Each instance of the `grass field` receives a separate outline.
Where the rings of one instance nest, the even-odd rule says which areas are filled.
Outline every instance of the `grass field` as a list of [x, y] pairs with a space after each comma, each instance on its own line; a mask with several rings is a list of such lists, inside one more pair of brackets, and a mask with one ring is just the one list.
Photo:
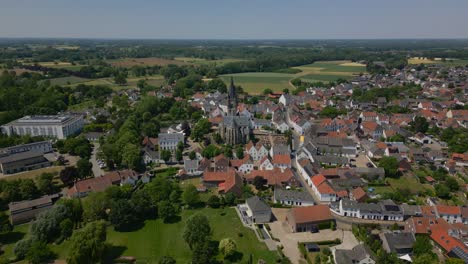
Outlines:
[[[30, 225], [28, 224], [22, 224], [24, 225], [15, 226], [12, 232], [10, 232], [6, 234], [0, 235], [0, 243], [5, 246], [1, 247], [4, 251], [2, 255], [0, 255], [0, 260], [11, 260], [15, 258], [15, 256], [13, 252], [14, 246], [16, 242], [26, 237]], [[26, 263], [25, 261], [23, 262], [17, 262], [20, 263]], [[4, 262], [7, 263], [9, 262]]]
[[184, 62], [186, 63], [204, 65], [214, 65], [219, 66], [223, 65], [227, 63], [233, 62], [244, 61], [241, 59], [227, 58], [223, 59], [209, 60], [200, 58], [184, 57], [176, 57], [175, 60]]
[[[80, 68], [84, 66], [85, 65], [73, 65], [73, 64], [69, 62], [52, 61], [50, 62], [40, 62], [36, 63], [38, 64], [45, 67], [54, 68], [58, 68], [70, 70], [75, 71], [79, 70]], [[34, 63], [26, 63], [31, 65]]]
[[294, 89], [294, 88], [289, 81], [295, 78], [300, 78], [305, 81], [310, 82], [328, 82], [335, 81], [338, 79], [350, 79], [354, 76], [366, 71], [365, 65], [348, 61], [325, 61], [296, 67], [292, 67], [301, 70], [301, 72], [294, 74], [267, 72], [257, 72], [233, 74], [222, 75], [220, 76], [227, 84], [230, 80], [231, 75], [232, 76], [236, 84], [242, 86], [247, 93], [252, 94], [261, 94], [263, 90], [268, 88], [274, 91], [281, 91], [285, 88]]
[[233, 78], [236, 85], [241, 85], [245, 92], [252, 94], [262, 94], [263, 90], [268, 88], [274, 91], [281, 91], [285, 88], [293, 89], [294, 87], [288, 82], [295, 77], [293, 74], [276, 73], [268, 72], [254, 72], [250, 73], [229, 74], [220, 76], [224, 82], [228, 84], [232, 75]]
[[[156, 263], [162, 256], [169, 255], [176, 259], [177, 263], [189, 263], [191, 258], [191, 251], [183, 239], [182, 235], [185, 221], [192, 215], [197, 212], [201, 212], [207, 216], [213, 231], [213, 239], [219, 241], [224, 238], [229, 237], [233, 238], [236, 242], [242, 259], [236, 262], [241, 262], [247, 260], [251, 252], [253, 255], [254, 263], [257, 263], [258, 259], [264, 259], [268, 263], [274, 263], [277, 253], [268, 251], [265, 245], [258, 241], [254, 233], [249, 229], [243, 227], [234, 209], [230, 208], [220, 209], [213, 209], [205, 208], [197, 210], [186, 210], [181, 213], [182, 220], [176, 223], [170, 224], [164, 224], [160, 219], [147, 221], [144, 227], [138, 231], [127, 233], [116, 232], [110, 229], [108, 233], [108, 241], [115, 246], [121, 246], [126, 247], [122, 255], [129, 256], [134, 256], [138, 259], [138, 263]], [[241, 237], [237, 236], [240, 232], [244, 235]]]
[[408, 64], [439, 64], [449, 66], [463, 66], [468, 65], [468, 60], [454, 59], [447, 59], [443, 61], [439, 58], [431, 59], [423, 57], [413, 57], [408, 59]]
[[116, 67], [120, 67], [127, 68], [135, 66], [163, 66], [171, 64], [179, 65], [183, 65], [190, 64], [185, 62], [176, 60], [172, 60], [159, 58], [126, 58], [122, 59], [108, 60], [106, 62], [111, 64], [112, 66]]

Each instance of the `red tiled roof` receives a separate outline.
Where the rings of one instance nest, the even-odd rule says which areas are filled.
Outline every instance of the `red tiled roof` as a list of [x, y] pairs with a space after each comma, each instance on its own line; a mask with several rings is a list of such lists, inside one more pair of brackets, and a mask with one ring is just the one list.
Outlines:
[[431, 238], [440, 246], [447, 252], [449, 252], [456, 247], [458, 247], [464, 251], [464, 252], [468, 252], [468, 250], [466, 246], [460, 241], [449, 235], [446, 230], [438, 229], [440, 230], [434, 230], [431, 235]]
[[435, 217], [435, 208], [432, 206], [420, 206], [421, 210], [423, 216], [430, 216]]
[[319, 174], [317, 175], [316, 175], [312, 177], [312, 181], [313, 185], [317, 187], [321, 184], [326, 181], [326, 179], [324, 175], [320, 174]]
[[291, 164], [291, 160], [290, 155], [286, 154], [282, 154], [284, 155], [275, 155], [273, 158], [273, 163], [276, 164]]
[[331, 220], [332, 218], [329, 207], [325, 205], [314, 205], [316, 206], [311, 206], [292, 208], [290, 212], [294, 219], [293, 221], [297, 224], [313, 222], [317, 222]]
[[330, 186], [328, 182], [322, 182], [317, 188], [318, 192], [321, 194], [336, 194], [336, 193], [332, 187]]
[[239, 167], [243, 165], [244, 164], [248, 163], [250, 161], [251, 163], [251, 159], [249, 154], [245, 155], [243, 159], [239, 159], [233, 160], [230, 161], [231, 165], [231, 166], [239, 168], [237, 167]]
[[461, 215], [461, 208], [458, 206], [451, 206], [441, 205], [437, 205], [436, 207], [437, 211], [439, 214], [456, 215]]
[[235, 170], [232, 168], [228, 168], [228, 170], [226, 171], [212, 171], [206, 170], [203, 174], [203, 181], [208, 182], [222, 182], [226, 181], [227, 178], [232, 177], [233, 177], [234, 174], [236, 174]]
[[354, 199], [359, 200], [360, 200], [368, 195], [367, 194], [361, 187], [360, 187], [358, 187], [352, 190], [352, 194], [354, 198]]
[[293, 177], [293, 173], [291, 169], [287, 168], [283, 171], [279, 168], [276, 168], [272, 170], [254, 170], [244, 176], [245, 179], [249, 180], [253, 180], [256, 176], [260, 176], [264, 178], [267, 182], [268, 185], [280, 185], [283, 183], [290, 181]]

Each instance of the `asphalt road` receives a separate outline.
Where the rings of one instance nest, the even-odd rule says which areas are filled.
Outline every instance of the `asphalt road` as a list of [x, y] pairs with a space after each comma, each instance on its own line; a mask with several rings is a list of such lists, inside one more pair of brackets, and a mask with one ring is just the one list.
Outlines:
[[92, 170], [95, 177], [97, 177], [101, 176], [105, 174], [104, 170], [102, 170], [97, 162], [97, 153], [100, 145], [98, 145], [100, 144], [95, 142], [94, 141], [93, 146], [94, 144], [92, 154], [90, 160], [90, 161], [92, 164]]

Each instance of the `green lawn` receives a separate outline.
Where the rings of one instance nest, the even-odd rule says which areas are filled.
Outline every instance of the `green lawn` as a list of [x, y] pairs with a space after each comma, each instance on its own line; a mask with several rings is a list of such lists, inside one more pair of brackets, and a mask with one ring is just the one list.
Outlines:
[[405, 176], [401, 176], [401, 177], [396, 179], [392, 178], [387, 178], [387, 181], [394, 190], [399, 189], [408, 189], [412, 192], [410, 193], [416, 194], [421, 191], [425, 190], [425, 185], [421, 184], [414, 176], [406, 175]]
[[30, 224], [22, 224], [24, 225], [15, 226], [12, 232], [5, 234], [0, 235], [0, 242], [3, 246], [4, 253], [0, 256], [0, 260], [13, 260], [15, 257], [13, 250], [16, 242], [26, 237], [27, 234], [29, 229]]
[[[277, 254], [268, 250], [264, 244], [258, 241], [253, 231], [242, 226], [237, 214], [233, 208], [217, 209], [204, 208], [196, 210], [186, 210], [181, 213], [182, 218], [179, 222], [171, 224], [165, 224], [159, 219], [146, 221], [144, 227], [134, 232], [116, 232], [111, 227], [108, 231], [108, 241], [114, 246], [117, 251], [122, 251], [121, 254], [125, 256], [133, 256], [137, 258], [139, 263], [156, 263], [162, 256], [169, 255], [176, 259], [177, 263], [189, 263], [191, 258], [191, 251], [183, 239], [182, 235], [184, 228], [184, 224], [188, 217], [197, 212], [205, 214], [209, 219], [213, 232], [213, 239], [219, 242], [222, 238], [231, 237], [237, 242], [238, 250], [242, 255], [242, 262], [249, 258], [249, 254], [253, 254], [254, 263], [257, 263], [258, 259], [263, 259], [270, 263], [274, 263]], [[237, 236], [240, 232], [244, 235], [241, 237]]]
[[252, 72], [248, 73], [230, 74], [220, 76], [227, 85], [230, 81], [231, 76], [234, 78], [235, 85], [240, 85], [244, 90], [250, 94], [261, 94], [264, 90], [268, 88], [274, 91], [281, 91], [285, 88], [293, 89], [293, 87], [289, 84], [289, 80], [293, 79], [296, 75], [292, 74], [278, 73], [268, 72]]

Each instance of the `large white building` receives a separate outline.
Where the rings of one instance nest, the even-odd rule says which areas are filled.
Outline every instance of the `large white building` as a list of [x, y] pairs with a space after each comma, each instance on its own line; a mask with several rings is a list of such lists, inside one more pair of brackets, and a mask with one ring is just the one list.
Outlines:
[[83, 127], [83, 117], [79, 115], [39, 115], [35, 116], [25, 116], [2, 126], [1, 127], [1, 132], [10, 136], [15, 134], [20, 135], [43, 136], [63, 139], [80, 131]]

